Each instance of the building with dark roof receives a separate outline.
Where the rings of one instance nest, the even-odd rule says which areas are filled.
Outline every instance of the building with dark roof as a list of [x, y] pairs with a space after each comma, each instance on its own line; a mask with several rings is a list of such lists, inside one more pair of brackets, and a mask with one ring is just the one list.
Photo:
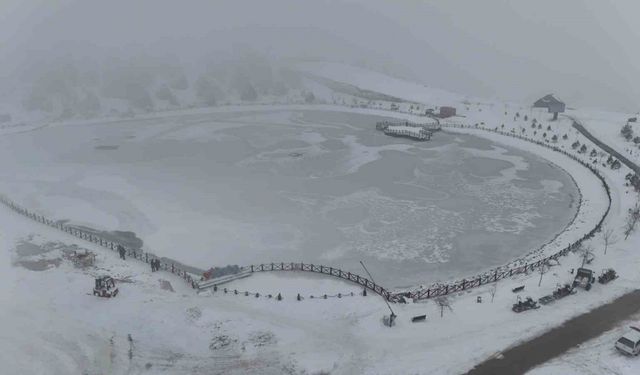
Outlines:
[[536, 101], [533, 106], [535, 108], [547, 108], [549, 113], [553, 113], [554, 115], [553, 120], [557, 120], [558, 114], [565, 111], [565, 103], [555, 98], [551, 93], [541, 98]]

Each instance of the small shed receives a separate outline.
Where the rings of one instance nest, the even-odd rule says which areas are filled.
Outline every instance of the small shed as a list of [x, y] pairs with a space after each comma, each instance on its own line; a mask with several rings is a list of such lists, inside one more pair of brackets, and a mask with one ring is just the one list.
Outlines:
[[535, 108], [547, 108], [549, 113], [554, 113], [553, 120], [557, 120], [558, 116], [558, 113], [563, 113], [565, 110], [565, 103], [559, 100], [552, 95], [554, 94], [549, 94], [541, 98], [536, 101], [533, 106]]
[[456, 109], [455, 107], [445, 106], [441, 106], [439, 110], [439, 117], [442, 118], [446, 118], [451, 117], [456, 115]]

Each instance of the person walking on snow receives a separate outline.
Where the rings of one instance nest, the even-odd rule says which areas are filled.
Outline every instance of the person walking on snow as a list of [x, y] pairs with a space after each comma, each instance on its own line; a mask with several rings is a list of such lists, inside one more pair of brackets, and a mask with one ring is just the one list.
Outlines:
[[125, 254], [126, 252], [123, 246], [119, 245], [118, 244], [117, 248], [120, 258], [124, 260], [125, 258]]

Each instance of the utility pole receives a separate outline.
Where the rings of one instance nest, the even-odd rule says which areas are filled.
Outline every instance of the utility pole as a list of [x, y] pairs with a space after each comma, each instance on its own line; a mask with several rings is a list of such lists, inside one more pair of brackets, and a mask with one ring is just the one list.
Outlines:
[[540, 277], [538, 286], [539, 286], [540, 288], [543, 277], [543, 276], [546, 271], [545, 266], [548, 264], [545, 262], [540, 265]]
[[[383, 295], [382, 297], [385, 302], [391, 313], [389, 321], [389, 327], [392, 327], [395, 319], [397, 315], [395, 314], [386, 298]], [[369, 277], [372, 282], [375, 283], [375, 282], [372, 276], [364, 264], [361, 260], [360, 263]]]

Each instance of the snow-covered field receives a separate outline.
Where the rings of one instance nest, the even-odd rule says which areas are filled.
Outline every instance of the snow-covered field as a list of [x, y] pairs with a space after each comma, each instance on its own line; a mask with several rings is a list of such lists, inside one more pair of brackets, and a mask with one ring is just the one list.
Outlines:
[[[448, 297], [449, 308], [442, 311], [435, 301], [392, 306], [398, 315], [397, 326], [389, 329], [380, 323], [388, 308], [377, 295], [359, 296], [360, 289], [341, 281], [294, 274], [261, 274], [226, 285], [230, 290], [260, 292], [260, 296], [218, 292], [198, 295], [171, 274], [151, 272], [145, 264], [118, 260], [116, 255], [32, 222], [5, 209], [0, 209], [0, 284], [0, 358], [7, 373], [35, 374], [44, 373], [173, 373], [350, 374], [461, 374], [477, 363], [517, 343], [540, 334], [570, 318], [636, 288], [640, 255], [636, 250], [640, 238], [635, 233], [623, 241], [622, 230], [627, 209], [636, 203], [636, 194], [624, 185], [627, 167], [616, 170], [601, 165], [607, 157], [597, 152], [596, 161], [610, 186], [613, 203], [605, 226], [613, 230], [615, 238], [604, 255], [601, 234], [586, 243], [596, 257], [589, 266], [597, 272], [613, 266], [621, 277], [605, 287], [598, 284], [589, 292], [582, 292], [537, 310], [515, 315], [510, 309], [517, 297], [510, 289], [523, 285], [521, 296], [542, 297], [573, 278], [569, 271], [580, 265], [580, 253], [571, 254], [552, 265], [542, 278], [539, 273], [526, 274]], [[25, 183], [9, 192], [11, 196], [23, 194], [23, 205], [102, 227], [153, 224], [149, 219], [162, 211], [185, 211], [168, 199], [157, 200], [153, 193], [172, 189], [170, 172], [160, 184], [154, 180], [143, 190], [113, 173], [90, 176], [81, 168], [86, 161], [72, 158], [86, 146], [63, 143], [66, 128], [81, 134], [85, 128], [79, 124], [54, 126], [47, 129], [51, 145], [28, 138], [18, 145], [26, 150], [19, 163], [29, 172], [14, 167], [9, 174], [4, 170], [4, 189], [8, 178], [29, 183], [37, 170], [40, 185]], [[539, 146], [480, 130], [459, 130], [481, 137], [497, 147], [488, 155], [482, 150], [464, 152], [513, 163], [510, 174], [525, 162], [511, 147], [525, 150], [570, 173], [580, 189], [583, 203], [574, 221], [542, 251], [552, 252], [592, 229], [607, 205], [606, 197], [596, 177], [570, 159]], [[593, 146], [573, 129], [567, 119], [551, 123], [547, 114], [514, 104], [458, 103], [459, 122], [516, 132], [557, 145], [589, 161], [589, 153], [579, 154], [570, 147], [577, 139], [592, 150]], [[139, 152], [138, 165], [153, 163], [137, 140], [225, 142], [229, 138], [214, 136], [194, 123], [175, 132], [175, 121], [159, 121], [150, 116], [147, 121], [160, 124], [138, 131], [118, 129], [118, 122], [106, 127], [118, 135], [102, 136], [89, 145], [107, 147], [93, 150], [93, 164], [119, 172], [116, 146], [130, 140]], [[596, 373], [634, 374], [635, 365], [606, 349], [601, 356], [589, 356]], [[118, 297], [106, 301], [89, 295], [95, 274], [109, 273], [122, 280]], [[82, 270], [61, 259], [63, 251], [75, 244], [98, 253], [96, 268]], [[194, 224], [209, 215], [191, 213], [183, 219], [196, 227], [163, 226], [153, 247], [192, 231], [212, 229]], [[402, 97], [404, 83], [388, 77], [382, 87], [362, 87]], [[436, 102], [440, 94], [425, 87], [413, 87], [410, 100]], [[413, 115], [368, 109], [348, 109], [352, 112], [420, 121]], [[540, 374], [571, 374], [563, 358], [533, 373]], [[342, 171], [365, 169], [373, 151], [359, 146], [349, 150], [362, 152], [359, 165], [350, 164]], [[334, 78], [361, 85], [371, 73], [355, 70]], [[319, 152], [320, 134], [305, 134], [304, 154]], [[136, 213], [116, 195], [123, 192], [148, 203]], [[264, 157], [296, 158], [274, 148], [270, 154], [247, 155], [252, 163], [264, 163]], [[80, 195], [108, 203], [98, 207], [63, 200]], [[557, 178], [540, 181], [540, 191], [551, 195], [559, 189]], [[62, 182], [53, 162], [74, 166]], [[65, 153], [53, 153], [48, 148], [60, 142], [69, 146]], [[403, 142], [387, 155], [408, 152], [408, 140]], [[412, 324], [410, 317], [427, 313], [427, 323]], [[215, 228], [236, 228], [235, 223], [216, 222]], [[206, 176], [193, 173], [188, 181], [207, 181]], [[345, 298], [308, 298], [342, 293]], [[611, 337], [606, 336], [593, 345], [604, 347]], [[42, 160], [54, 155], [51, 165], [39, 166]], [[49, 196], [41, 197], [42, 186], [49, 186]], [[283, 301], [263, 297], [282, 293]], [[498, 174], [511, 184], [515, 176]], [[333, 128], [345, 125], [330, 122], [322, 125]], [[199, 112], [225, 113], [229, 108]], [[456, 98], [452, 95], [441, 100], [448, 103]], [[185, 149], [173, 156], [180, 161]], [[283, 107], [288, 111], [311, 108]], [[457, 139], [452, 132], [441, 136]], [[591, 117], [584, 113], [585, 127]], [[336, 108], [312, 106], [314, 110]], [[246, 115], [241, 121], [249, 121], [253, 115]], [[229, 234], [216, 233], [215, 239]], [[254, 208], [265, 203], [256, 200]], [[297, 302], [298, 293], [306, 299]]]

